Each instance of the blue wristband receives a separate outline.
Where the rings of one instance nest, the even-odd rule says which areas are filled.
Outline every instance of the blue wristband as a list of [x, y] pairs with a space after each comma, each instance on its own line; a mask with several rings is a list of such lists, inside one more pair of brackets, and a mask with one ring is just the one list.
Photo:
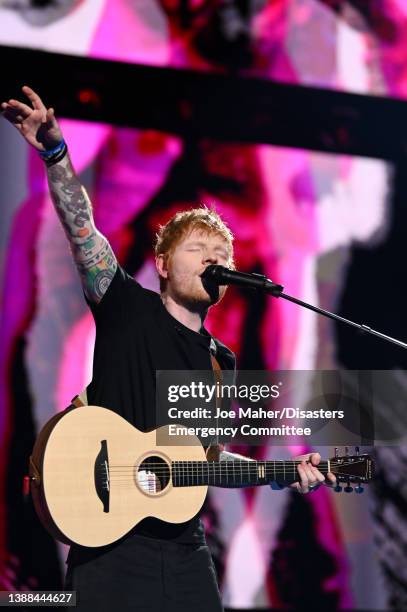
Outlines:
[[39, 155], [43, 160], [47, 160], [52, 157], [55, 156], [63, 150], [66, 145], [66, 144], [63, 138], [62, 141], [56, 146], [52, 149], [47, 150], [43, 151], [39, 151]]

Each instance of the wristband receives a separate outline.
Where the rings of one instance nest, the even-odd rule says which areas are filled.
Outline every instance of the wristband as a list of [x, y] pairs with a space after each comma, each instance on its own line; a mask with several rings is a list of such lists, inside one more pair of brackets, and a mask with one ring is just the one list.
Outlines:
[[41, 157], [48, 167], [53, 165], [57, 163], [62, 160], [65, 156], [67, 152], [67, 145], [63, 139], [57, 146], [50, 150], [44, 151], [39, 153]]
[[39, 154], [41, 158], [45, 161], [51, 157], [61, 152], [66, 145], [66, 144], [63, 138], [60, 143], [54, 147], [54, 148], [43, 151], [39, 151]]

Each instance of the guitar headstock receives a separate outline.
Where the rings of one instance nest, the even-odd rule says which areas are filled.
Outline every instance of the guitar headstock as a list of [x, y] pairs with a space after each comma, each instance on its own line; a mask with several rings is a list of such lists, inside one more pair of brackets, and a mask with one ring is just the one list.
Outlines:
[[[343, 490], [339, 483], [347, 482], [347, 485], [344, 489], [345, 492], [352, 492], [354, 489], [356, 493], [363, 493], [363, 488], [360, 483], [366, 483], [371, 481], [374, 475], [374, 462], [369, 454], [359, 454], [359, 447], [355, 447], [355, 455], [350, 455], [346, 446], [345, 451], [345, 455], [339, 456], [337, 447], [335, 450], [335, 456], [330, 459], [330, 470], [336, 477], [338, 485], [333, 489], [338, 492]], [[353, 489], [349, 483], [356, 483], [358, 486]]]

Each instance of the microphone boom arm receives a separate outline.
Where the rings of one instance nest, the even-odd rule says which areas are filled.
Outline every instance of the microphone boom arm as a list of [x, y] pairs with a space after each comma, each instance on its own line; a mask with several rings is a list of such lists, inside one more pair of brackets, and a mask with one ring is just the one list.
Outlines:
[[277, 298], [282, 298], [317, 313], [339, 322], [356, 328], [361, 332], [373, 335], [381, 339], [394, 344], [402, 348], [407, 349], [407, 344], [395, 338], [391, 337], [373, 329], [366, 325], [354, 322], [324, 309], [312, 305], [292, 296], [283, 293], [284, 287], [273, 282], [265, 276], [260, 274], [239, 272], [219, 265], [209, 265], [202, 275], [203, 279], [213, 282], [218, 285], [223, 285], [232, 284], [243, 287], [261, 290]]
[[322, 315], [345, 324], [347, 324], [358, 329], [362, 332], [373, 335], [381, 339], [397, 345], [402, 348], [407, 349], [407, 343], [402, 342], [402, 341], [384, 334], [364, 324], [357, 323], [340, 316], [324, 309], [314, 306], [296, 298], [281, 292], [280, 294], [274, 297], [280, 297]]

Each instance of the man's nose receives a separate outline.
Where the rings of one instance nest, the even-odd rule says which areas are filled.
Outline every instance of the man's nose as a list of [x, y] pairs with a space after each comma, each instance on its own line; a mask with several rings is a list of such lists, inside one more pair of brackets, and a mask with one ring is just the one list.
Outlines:
[[218, 257], [216, 253], [207, 253], [204, 258], [205, 263], [212, 264], [216, 264], [218, 261]]

